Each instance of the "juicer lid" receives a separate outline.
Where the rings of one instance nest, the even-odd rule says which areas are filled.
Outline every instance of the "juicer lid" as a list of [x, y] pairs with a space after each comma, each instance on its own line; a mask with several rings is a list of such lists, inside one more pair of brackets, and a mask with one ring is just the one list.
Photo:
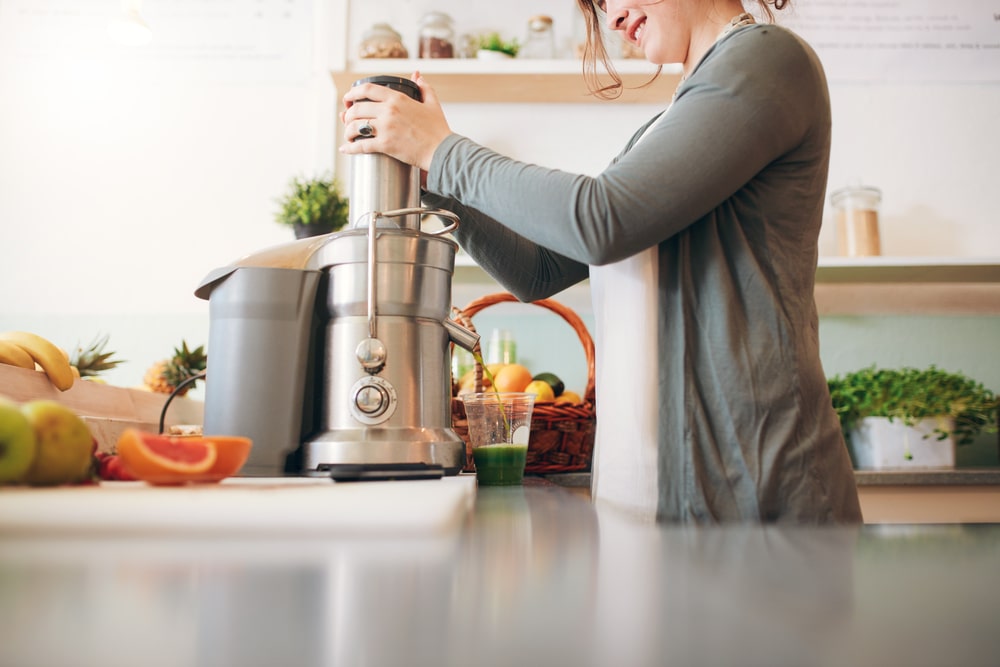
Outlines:
[[314, 255], [330, 240], [331, 235], [327, 234], [303, 239], [266, 248], [260, 251], [243, 256], [228, 265], [214, 269], [207, 274], [197, 286], [194, 293], [196, 297], [208, 300], [214, 287], [232, 273], [241, 268], [270, 268], [309, 271], [317, 270], [310, 265]]

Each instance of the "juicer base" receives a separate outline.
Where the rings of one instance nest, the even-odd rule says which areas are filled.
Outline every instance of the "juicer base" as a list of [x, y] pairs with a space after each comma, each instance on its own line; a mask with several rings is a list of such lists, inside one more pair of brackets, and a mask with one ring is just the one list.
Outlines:
[[309, 439], [302, 446], [302, 462], [304, 474], [311, 475], [318, 473], [332, 465], [349, 464], [363, 464], [422, 463], [443, 466], [446, 475], [452, 476], [462, 471], [466, 463], [466, 450], [464, 442], [451, 428], [392, 429], [394, 428], [364, 428], [331, 430]]

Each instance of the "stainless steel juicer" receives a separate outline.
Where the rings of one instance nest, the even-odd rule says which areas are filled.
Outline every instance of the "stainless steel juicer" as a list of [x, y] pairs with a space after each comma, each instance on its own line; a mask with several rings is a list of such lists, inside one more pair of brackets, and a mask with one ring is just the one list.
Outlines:
[[[479, 336], [449, 319], [456, 243], [446, 236], [460, 223], [453, 212], [420, 208], [419, 170], [382, 154], [351, 156], [350, 223], [346, 230], [270, 248], [210, 273], [194, 293], [209, 300], [210, 314], [204, 433], [246, 435], [255, 442], [242, 475], [322, 474], [341, 464], [420, 463], [442, 466], [447, 474], [459, 473], [466, 461], [465, 443], [451, 428], [450, 344], [472, 350]], [[362, 80], [387, 85], [420, 100], [417, 85], [398, 77], [374, 77]], [[423, 232], [422, 219], [432, 215], [447, 222], [443, 228]]]

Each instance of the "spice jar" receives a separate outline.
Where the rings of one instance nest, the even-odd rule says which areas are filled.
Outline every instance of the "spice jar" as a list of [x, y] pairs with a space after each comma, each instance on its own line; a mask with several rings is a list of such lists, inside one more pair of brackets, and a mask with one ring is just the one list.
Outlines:
[[881, 191], [876, 187], [857, 186], [841, 188], [831, 194], [830, 201], [835, 210], [835, 220], [839, 254], [852, 257], [877, 256], [881, 254], [879, 226], [879, 206], [881, 199]]
[[528, 32], [524, 43], [518, 52], [518, 56], [522, 58], [551, 59], [555, 57], [555, 44], [553, 28], [553, 19], [546, 15], [537, 15], [530, 18], [528, 22]]
[[428, 12], [422, 18], [419, 31], [419, 58], [451, 58], [455, 57], [453, 21], [450, 16], [441, 12]]
[[363, 59], [368, 58], [408, 58], [408, 52], [403, 43], [401, 35], [397, 32], [387, 23], [377, 23], [372, 26], [363, 36], [359, 51], [359, 57]]

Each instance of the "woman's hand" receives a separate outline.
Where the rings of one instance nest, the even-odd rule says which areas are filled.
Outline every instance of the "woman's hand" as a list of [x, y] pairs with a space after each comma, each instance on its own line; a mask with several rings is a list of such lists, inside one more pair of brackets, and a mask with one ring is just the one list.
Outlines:
[[[428, 170], [435, 150], [451, 132], [436, 95], [416, 71], [411, 78], [421, 90], [423, 102], [418, 102], [405, 94], [377, 84], [368, 83], [353, 87], [344, 95], [345, 111], [341, 113], [345, 143], [339, 147], [340, 152], [346, 154], [371, 153], [384, 153], [424, 171]], [[372, 127], [372, 137], [361, 139], [359, 129], [366, 123]]]

